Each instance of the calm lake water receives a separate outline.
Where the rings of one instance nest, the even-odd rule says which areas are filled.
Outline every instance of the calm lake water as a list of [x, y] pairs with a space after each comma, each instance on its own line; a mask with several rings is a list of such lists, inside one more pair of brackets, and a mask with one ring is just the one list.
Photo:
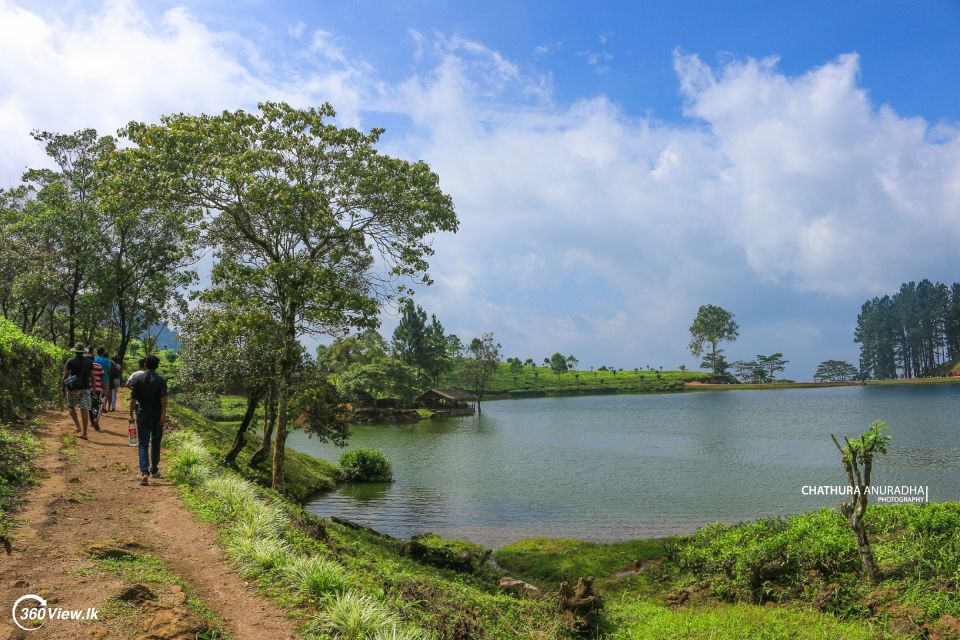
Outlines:
[[[701, 524], [718, 521], [735, 522], [770, 515], [783, 515], [836, 504], [839, 498], [802, 496], [802, 486], [847, 483], [829, 433], [858, 435], [877, 417], [890, 423], [893, 438], [888, 455], [879, 458], [874, 484], [929, 485], [931, 501], [960, 500], [960, 385], [937, 385], [685, 393], [666, 395], [629, 395], [512, 400], [484, 403], [482, 416], [395, 426], [357, 426], [351, 430], [350, 446], [381, 447], [394, 466], [395, 483], [347, 485], [315, 499], [308, 507], [321, 516], [339, 515], [401, 538], [427, 531], [498, 547], [524, 537], [545, 536], [607, 541], [690, 532]], [[287, 442], [297, 450], [334, 461], [341, 451], [295, 432]]]

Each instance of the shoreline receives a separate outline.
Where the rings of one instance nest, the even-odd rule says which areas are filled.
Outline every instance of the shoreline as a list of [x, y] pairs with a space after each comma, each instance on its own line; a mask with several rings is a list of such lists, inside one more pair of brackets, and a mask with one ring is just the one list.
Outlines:
[[483, 403], [506, 400], [519, 400], [558, 397], [576, 397], [618, 395], [657, 395], [680, 394], [691, 392], [724, 391], [763, 391], [793, 389], [812, 389], [842, 387], [888, 386], [906, 386], [940, 384], [960, 384], [960, 376], [947, 377], [854, 381], [760, 383], [733, 383], [725, 384], [715, 383], [685, 382], [670, 389], [646, 390], [614, 387], [552, 390], [529, 390], [496, 392], [483, 399]]

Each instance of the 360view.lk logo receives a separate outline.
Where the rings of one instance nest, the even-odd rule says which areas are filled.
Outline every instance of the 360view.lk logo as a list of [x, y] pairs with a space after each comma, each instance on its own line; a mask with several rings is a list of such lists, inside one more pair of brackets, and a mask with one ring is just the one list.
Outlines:
[[25, 631], [34, 631], [42, 627], [47, 620], [93, 621], [98, 619], [98, 610], [94, 608], [78, 609], [70, 609], [49, 606], [47, 600], [37, 594], [26, 594], [15, 601], [12, 608], [12, 615], [14, 624]]

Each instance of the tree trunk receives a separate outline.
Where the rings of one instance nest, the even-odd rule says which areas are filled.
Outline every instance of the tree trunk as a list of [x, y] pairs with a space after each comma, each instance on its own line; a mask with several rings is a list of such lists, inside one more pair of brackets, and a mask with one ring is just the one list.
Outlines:
[[282, 492], [284, 484], [284, 464], [285, 444], [288, 428], [289, 411], [288, 404], [290, 395], [293, 369], [293, 355], [296, 343], [295, 312], [291, 304], [287, 302], [284, 306], [284, 335], [283, 350], [280, 365], [280, 377], [277, 398], [277, 405], [278, 417], [274, 437], [272, 467], [272, 488]]
[[247, 398], [247, 404], [245, 414], [237, 430], [233, 446], [225, 456], [223, 461], [225, 465], [231, 466], [235, 466], [237, 457], [242, 450], [246, 443], [246, 433], [252, 421], [259, 402], [259, 394], [250, 394]]
[[261, 443], [257, 450], [254, 451], [249, 461], [250, 466], [258, 466], [266, 460], [270, 453], [272, 440], [276, 418], [276, 382], [271, 382], [267, 398], [264, 409], [264, 425]]
[[868, 501], [868, 490], [870, 485], [872, 470], [872, 461], [869, 457], [864, 460], [863, 476], [861, 474], [856, 453], [850, 451], [849, 441], [845, 450], [835, 437], [830, 435], [841, 454], [844, 468], [848, 477], [849, 484], [856, 492], [851, 498], [849, 502], [845, 501], [840, 504], [840, 511], [847, 519], [855, 538], [863, 569], [873, 584], [878, 584], [880, 580], [880, 574], [873, 555], [871, 546], [866, 532], [864, 518]]
[[69, 298], [68, 311], [69, 320], [68, 337], [69, 335], [68, 344], [68, 348], [72, 349], [76, 343], [75, 341], [76, 321], [76, 293], [72, 293]]
[[851, 502], [843, 502], [840, 507], [842, 513], [847, 517], [850, 527], [854, 534], [859, 554], [863, 568], [873, 584], [879, 584], [879, 572], [872, 552], [872, 548], [868, 539], [863, 518], [865, 511], [866, 495], [853, 497]]

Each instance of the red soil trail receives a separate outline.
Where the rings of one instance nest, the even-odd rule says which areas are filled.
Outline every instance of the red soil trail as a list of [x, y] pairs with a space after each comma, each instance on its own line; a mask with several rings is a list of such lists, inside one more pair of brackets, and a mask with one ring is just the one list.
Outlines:
[[121, 577], [99, 570], [83, 549], [90, 542], [113, 540], [132, 541], [148, 547], [151, 554], [164, 558], [170, 567], [220, 619], [232, 638], [282, 640], [295, 637], [295, 624], [232, 569], [217, 545], [214, 526], [199, 521], [183, 504], [175, 487], [167, 479], [152, 480], [148, 487], [139, 486], [136, 449], [127, 445], [126, 411], [107, 413], [101, 419], [102, 432], [89, 431], [89, 438], [65, 447], [62, 437], [75, 434], [71, 416], [61, 409], [40, 415], [47, 425], [38, 431], [46, 449], [38, 461], [43, 482], [29, 491], [19, 517], [23, 524], [13, 533], [13, 555], [0, 555], [0, 638], [106, 638], [139, 636], [129, 619], [125, 623], [118, 618], [91, 622], [49, 620], [39, 630], [24, 632], [14, 626], [10, 611], [15, 600], [28, 592], [46, 597], [51, 605], [71, 609], [101, 608], [130, 584]]

